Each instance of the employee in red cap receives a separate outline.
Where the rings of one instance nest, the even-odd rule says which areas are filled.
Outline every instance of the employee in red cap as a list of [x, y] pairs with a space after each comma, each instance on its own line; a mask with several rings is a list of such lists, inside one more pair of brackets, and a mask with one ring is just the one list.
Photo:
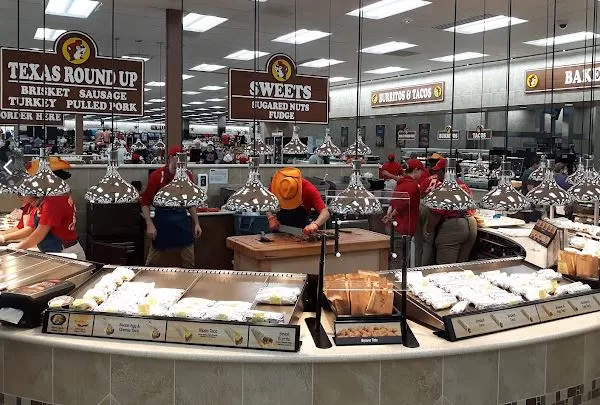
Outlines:
[[[327, 221], [330, 217], [327, 207], [322, 198], [320, 193], [314, 185], [302, 177], [301, 171], [298, 168], [288, 167], [279, 170], [274, 175], [271, 183], [270, 190], [278, 199], [280, 204], [280, 209], [276, 215], [268, 213], [269, 226], [272, 231], [277, 230], [280, 224], [299, 228], [303, 228], [305, 234], [312, 234], [318, 231]], [[309, 222], [309, 217], [313, 211], [319, 215], [314, 221]]]
[[388, 156], [388, 161], [382, 165], [379, 171], [379, 178], [386, 180], [392, 179], [398, 181], [400, 177], [403, 172], [402, 166], [396, 161], [396, 157], [394, 153], [390, 153]]
[[[146, 233], [152, 240], [146, 261], [146, 266], [165, 267], [177, 267], [192, 268], [194, 264], [194, 238], [200, 237], [202, 232], [197, 216], [196, 207], [184, 208], [177, 208], [155, 207], [154, 218], [151, 218], [150, 209], [154, 198], [158, 191], [173, 180], [177, 163], [177, 154], [182, 151], [181, 147], [176, 146], [169, 148], [169, 160], [165, 166], [152, 172], [149, 177], [145, 191], [142, 193], [140, 202], [143, 216], [146, 223]], [[194, 181], [192, 173], [188, 172], [189, 180]]]
[[[422, 162], [417, 159], [409, 159], [407, 162], [407, 169], [403, 176], [399, 178], [394, 192], [396, 199], [392, 199], [387, 214], [382, 220], [386, 223], [396, 222], [395, 230], [398, 234], [412, 237], [416, 234], [419, 223], [420, 211], [419, 213], [420, 201], [420, 193], [418, 180], [421, 176], [425, 168]], [[397, 238], [397, 246], [394, 246], [395, 251], [398, 255], [396, 259], [391, 259], [390, 268], [395, 269], [400, 268], [402, 264], [401, 245], [402, 239]]]

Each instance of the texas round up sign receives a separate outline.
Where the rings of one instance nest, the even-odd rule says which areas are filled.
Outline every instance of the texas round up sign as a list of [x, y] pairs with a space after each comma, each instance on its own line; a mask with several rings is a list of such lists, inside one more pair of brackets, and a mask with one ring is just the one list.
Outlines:
[[295, 61], [285, 54], [275, 54], [268, 60], [265, 71], [257, 71], [237, 69], [229, 69], [229, 109], [230, 119], [236, 121], [247, 121], [255, 119], [261, 121], [273, 122], [328, 123], [328, 78], [298, 74]]
[[104, 115], [143, 116], [144, 61], [128, 60], [100, 56], [96, 42], [87, 34], [75, 30], [61, 35], [54, 43], [54, 51], [46, 52], [24, 49], [2, 48], [0, 54], [0, 110], [50, 111], [56, 113], [76, 113]]

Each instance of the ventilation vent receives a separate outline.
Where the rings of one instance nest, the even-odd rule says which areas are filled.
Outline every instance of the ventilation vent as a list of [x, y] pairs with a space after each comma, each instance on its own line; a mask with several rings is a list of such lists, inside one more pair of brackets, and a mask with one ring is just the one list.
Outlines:
[[475, 16], [460, 20], [459, 19], [456, 23], [452, 22], [434, 27], [433, 26], [434, 29], [443, 30], [450, 28], [456, 25], [456, 26], [474, 22], [493, 17], [497, 16], [493, 14], [486, 13], [478, 16]]

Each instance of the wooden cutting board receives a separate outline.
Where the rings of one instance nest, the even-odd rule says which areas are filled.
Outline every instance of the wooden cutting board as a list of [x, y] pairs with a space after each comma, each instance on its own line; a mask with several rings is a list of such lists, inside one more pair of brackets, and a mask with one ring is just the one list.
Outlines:
[[[265, 235], [272, 242], [260, 242], [260, 235], [234, 236], [227, 238], [227, 247], [237, 252], [259, 260], [320, 255], [320, 242], [301, 240], [297, 237], [291, 235], [278, 233]], [[371, 250], [389, 249], [390, 245], [390, 237], [387, 235], [357, 228], [349, 228], [343, 230], [351, 233], [340, 232], [339, 242], [340, 244], [340, 252], [355, 252]], [[328, 255], [334, 253], [334, 240], [328, 240], [326, 251]]]

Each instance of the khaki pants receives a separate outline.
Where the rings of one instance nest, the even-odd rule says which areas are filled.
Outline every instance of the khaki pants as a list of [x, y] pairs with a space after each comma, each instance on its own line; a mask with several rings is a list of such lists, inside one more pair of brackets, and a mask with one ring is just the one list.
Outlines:
[[171, 267], [190, 268], [194, 268], [195, 259], [194, 254], [194, 244], [181, 248], [174, 248], [162, 250], [154, 249], [152, 245], [150, 245], [146, 262], [146, 266], [151, 267]]
[[436, 246], [436, 264], [442, 264], [461, 263], [469, 260], [477, 235], [477, 223], [474, 217], [469, 216], [462, 218], [454, 218], [445, 220], [440, 224], [435, 242]]

